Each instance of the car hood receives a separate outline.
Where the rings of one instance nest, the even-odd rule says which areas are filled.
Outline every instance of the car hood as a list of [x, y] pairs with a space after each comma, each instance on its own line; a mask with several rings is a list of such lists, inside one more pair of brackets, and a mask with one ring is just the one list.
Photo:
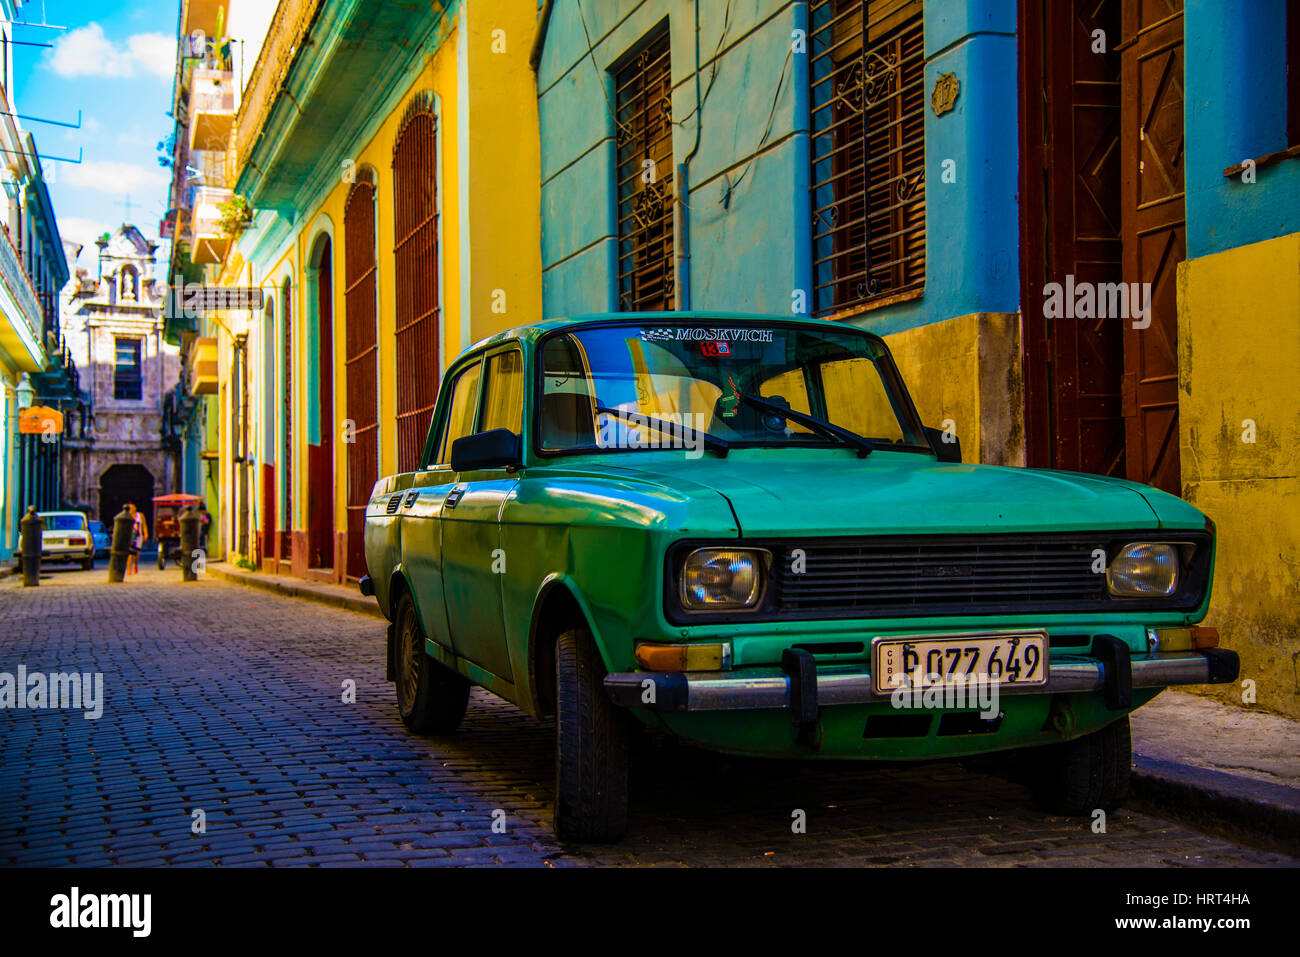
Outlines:
[[613, 470], [686, 493], [703, 487], [718, 492], [730, 503], [744, 536], [914, 534], [1108, 530], [1161, 528], [1159, 516], [1138, 485], [1121, 480], [1083, 474], [992, 466], [939, 463], [928, 457], [906, 453], [877, 452], [868, 457], [776, 458], [738, 449], [725, 458], [647, 462], [643, 466]]

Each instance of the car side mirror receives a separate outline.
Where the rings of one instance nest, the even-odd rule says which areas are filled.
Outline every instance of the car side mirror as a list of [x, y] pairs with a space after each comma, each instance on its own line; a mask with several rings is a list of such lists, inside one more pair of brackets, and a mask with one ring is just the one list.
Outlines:
[[497, 429], [459, 438], [452, 443], [450, 462], [452, 470], [459, 473], [501, 468], [519, 468], [522, 463], [522, 441], [521, 436], [506, 429]]
[[961, 464], [962, 458], [959, 440], [956, 435], [937, 429], [926, 427], [924, 431], [929, 442], [940, 462], [948, 463]]

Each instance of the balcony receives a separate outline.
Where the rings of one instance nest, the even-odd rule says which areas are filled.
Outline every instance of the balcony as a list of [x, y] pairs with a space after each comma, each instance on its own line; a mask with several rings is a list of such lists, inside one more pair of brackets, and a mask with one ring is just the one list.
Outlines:
[[280, 95], [282, 85], [295, 61], [305, 38], [322, 4], [322, 0], [280, 0], [246, 88], [240, 107], [235, 140], [236, 169], [242, 170], [261, 134], [268, 115]]
[[232, 190], [210, 187], [196, 187], [194, 191], [190, 231], [192, 239], [191, 257], [192, 263], [200, 265], [218, 264], [223, 261], [231, 242], [231, 235], [222, 224], [221, 204], [230, 203], [233, 198]]
[[218, 395], [218, 339], [202, 337], [195, 339], [189, 355], [187, 382], [188, 393], [192, 395]]
[[40, 300], [28, 275], [22, 265], [20, 256], [9, 238], [8, 229], [2, 229], [0, 243], [0, 353], [7, 353], [18, 370], [35, 373], [44, 370], [44, 353], [42, 347], [43, 314]]
[[181, 35], [192, 35], [197, 30], [201, 30], [209, 37], [216, 37], [220, 31], [223, 18], [223, 8], [228, 10], [229, 6], [228, 0], [183, 0], [181, 16]]
[[188, 112], [189, 119], [188, 142], [190, 151], [224, 151], [229, 148], [235, 115], [235, 94], [233, 74], [229, 71], [196, 66], [192, 72]]

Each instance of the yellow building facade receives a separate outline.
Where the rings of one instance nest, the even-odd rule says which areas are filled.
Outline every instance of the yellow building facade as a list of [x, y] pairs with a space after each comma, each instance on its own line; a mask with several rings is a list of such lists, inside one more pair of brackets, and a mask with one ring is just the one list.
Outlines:
[[[411, 465], [401, 459], [422, 445], [438, 380], [448, 364], [474, 341], [541, 316], [539, 174], [536, 98], [528, 59], [538, 11], [530, 1], [430, 3], [423, 19], [399, 15], [392, 30], [424, 29], [407, 65], [380, 76], [353, 63], [360, 31], [382, 59], [384, 4], [282, 3], [246, 88], [232, 138], [233, 192], [249, 201], [251, 217], [233, 236], [217, 277], [225, 287], [261, 289], [263, 307], [220, 311], [205, 319], [207, 335], [217, 340], [219, 390], [205, 418], [219, 456], [215, 542], [232, 562], [336, 583], [364, 574], [358, 507], [376, 478]], [[287, 47], [317, 51], [298, 54], [285, 65]]]

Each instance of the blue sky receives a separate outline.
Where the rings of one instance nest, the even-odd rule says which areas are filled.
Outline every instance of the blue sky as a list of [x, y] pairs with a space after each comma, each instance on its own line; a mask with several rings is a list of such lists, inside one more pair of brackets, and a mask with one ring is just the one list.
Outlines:
[[[41, 156], [84, 157], [81, 165], [42, 159], [63, 238], [86, 244], [78, 265], [93, 270], [95, 261], [94, 237], [130, 220], [154, 241], [166, 203], [170, 173], [158, 165], [156, 144], [171, 133], [170, 111], [179, 6], [178, 0], [44, 0], [44, 22], [69, 28], [54, 30], [15, 25], [15, 40], [53, 44], [52, 48], [14, 47], [14, 89], [17, 113], [74, 124], [82, 112], [82, 129], [72, 130], [22, 119], [22, 126], [33, 134]], [[42, 22], [42, 0], [29, 0], [16, 15], [18, 20]], [[160, 270], [166, 266], [166, 244], [159, 250]]]

